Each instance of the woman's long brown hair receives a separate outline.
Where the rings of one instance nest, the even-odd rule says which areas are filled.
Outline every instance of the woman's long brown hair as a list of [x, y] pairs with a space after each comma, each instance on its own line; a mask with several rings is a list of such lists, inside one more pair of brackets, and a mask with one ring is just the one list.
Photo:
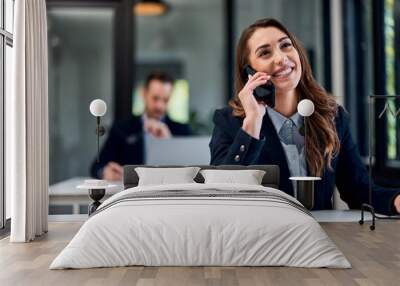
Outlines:
[[239, 40], [237, 48], [235, 68], [235, 96], [229, 103], [233, 110], [233, 116], [245, 118], [245, 113], [243, 107], [237, 95], [242, 89], [246, 83], [242, 77], [242, 72], [246, 64], [249, 64], [248, 60], [250, 51], [248, 45], [248, 40], [258, 28], [274, 27], [280, 30], [288, 36], [299, 55], [302, 69], [302, 74], [297, 89], [299, 93], [299, 100], [308, 99], [312, 101], [315, 106], [315, 110], [307, 122], [306, 146], [307, 154], [307, 164], [312, 175], [318, 176], [322, 176], [325, 165], [331, 170], [331, 162], [333, 157], [339, 152], [340, 144], [335, 125], [335, 118], [338, 108], [334, 97], [329, 95], [316, 81], [313, 77], [310, 65], [307, 58], [305, 50], [295, 36], [290, 33], [281, 23], [274, 19], [260, 19], [243, 31]]

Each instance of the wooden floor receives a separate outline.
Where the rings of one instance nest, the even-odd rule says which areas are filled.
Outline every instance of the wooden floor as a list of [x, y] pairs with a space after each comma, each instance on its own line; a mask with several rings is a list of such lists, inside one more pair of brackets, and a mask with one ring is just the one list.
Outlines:
[[313, 269], [278, 267], [132, 267], [77, 270], [48, 270], [49, 264], [79, 229], [81, 222], [51, 222], [49, 228], [49, 233], [43, 237], [31, 243], [25, 244], [10, 244], [8, 238], [0, 241], [0, 286], [35, 285], [69, 286], [80, 285], [165, 285], [169, 286], [188, 285], [247, 285], [251, 286], [272, 285], [380, 285], [385, 286], [400, 285], [400, 221], [378, 221], [377, 229], [373, 232], [369, 230], [368, 225], [361, 226], [356, 223], [327, 223], [321, 224], [332, 239], [344, 253], [352, 264], [353, 268], [348, 270], [332, 269]]

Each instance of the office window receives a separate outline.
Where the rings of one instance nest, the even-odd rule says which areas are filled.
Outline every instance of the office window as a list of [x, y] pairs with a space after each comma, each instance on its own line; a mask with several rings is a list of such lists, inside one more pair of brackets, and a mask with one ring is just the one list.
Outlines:
[[[369, 109], [368, 96], [373, 94], [378, 95], [400, 95], [400, 56], [398, 52], [400, 48], [400, 0], [368, 0], [362, 1], [350, 0], [344, 2], [343, 8], [344, 20], [344, 51], [346, 66], [345, 74], [346, 106], [351, 115], [351, 124], [352, 132], [359, 147], [361, 155], [367, 160], [369, 152], [368, 136], [371, 131], [372, 137], [371, 151], [374, 158], [373, 172], [375, 182], [381, 185], [391, 187], [398, 187], [400, 183], [398, 176], [400, 168], [400, 123], [399, 114], [393, 116], [400, 108], [400, 100], [386, 99], [377, 99], [372, 106], [372, 112], [373, 126], [369, 126]], [[380, 116], [385, 107], [386, 102], [390, 111]]]
[[[370, 0], [361, 1], [355, 0], [344, 1], [343, 10], [344, 55], [346, 64], [345, 77], [345, 106], [351, 115], [350, 125], [362, 157], [367, 161], [369, 152], [368, 137], [370, 131], [369, 120], [368, 96], [374, 94], [395, 94], [394, 76], [395, 72], [394, 66], [395, 62], [394, 45], [394, 26], [393, 9], [394, 1], [379, 0], [374, 3]], [[377, 159], [381, 162], [386, 161], [386, 158], [396, 158], [396, 143], [395, 120], [388, 112], [385, 118], [381, 118], [381, 122], [386, 130], [377, 136], [372, 136], [380, 141], [372, 143], [380, 148], [380, 144], [385, 140], [384, 152], [378, 152]], [[375, 117], [380, 114], [385, 104], [384, 100], [379, 99], [374, 102]], [[374, 78], [375, 66], [382, 80], [382, 88], [378, 91], [378, 80]], [[375, 24], [375, 29], [380, 35], [378, 40], [376, 33], [374, 36], [374, 23], [379, 16], [383, 19], [382, 24]], [[395, 101], [387, 100], [391, 110], [395, 110]], [[374, 9], [373, 5], [378, 6], [377, 2], [381, 3], [385, 10]], [[377, 57], [375, 50], [382, 50], [382, 57]], [[382, 47], [374, 47], [374, 41], [382, 43]]]
[[11, 76], [13, 61], [12, 49], [13, 45], [13, 34], [14, 6], [14, 0], [0, 0], [0, 60], [1, 64], [0, 73], [0, 148], [0, 228], [4, 228], [6, 219], [11, 218], [10, 205], [10, 193], [7, 192], [5, 188], [5, 152], [4, 148], [5, 144], [5, 123], [4, 119], [5, 109], [5, 104], [7, 99], [11, 94]]
[[[400, 1], [390, 0], [385, 0], [384, 13], [384, 23], [385, 45], [385, 52], [386, 86], [387, 94], [391, 95], [400, 94], [400, 58], [399, 54], [400, 40], [399, 34], [400, 32]], [[399, 163], [400, 157], [400, 126], [399, 124], [400, 120], [388, 112], [386, 114], [387, 124], [386, 128], [387, 132], [387, 139], [386, 154], [389, 165], [396, 164], [393, 160]], [[400, 109], [400, 100], [390, 100], [388, 103], [391, 110], [395, 112]]]
[[[398, 52], [400, 48], [400, 0], [377, 0], [372, 2], [374, 6], [372, 11], [374, 32], [374, 77], [375, 93], [383, 95], [400, 95], [400, 56]], [[391, 187], [400, 187], [400, 180], [398, 175], [400, 171], [400, 121], [399, 117], [400, 113], [400, 100], [387, 99], [376, 103], [375, 114], [376, 118], [388, 103], [386, 114], [380, 118], [374, 129], [375, 133], [374, 140], [375, 145], [376, 163], [374, 167], [376, 175], [375, 179], [381, 184]]]

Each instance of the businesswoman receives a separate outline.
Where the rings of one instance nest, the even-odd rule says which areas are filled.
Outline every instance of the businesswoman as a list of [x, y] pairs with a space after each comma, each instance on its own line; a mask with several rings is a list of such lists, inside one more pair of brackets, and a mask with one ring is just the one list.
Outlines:
[[[272, 164], [280, 166], [280, 189], [293, 196], [293, 182], [289, 181], [289, 176], [318, 176], [322, 179], [316, 182], [314, 209], [332, 209], [332, 197], [335, 185], [337, 186], [341, 197], [351, 208], [360, 208], [363, 202], [368, 202], [369, 178], [368, 173], [360, 158], [358, 150], [351, 136], [346, 112], [314, 79], [304, 49], [296, 38], [280, 23], [273, 19], [263, 19], [257, 21], [243, 31], [237, 49], [235, 72], [235, 82], [236, 96], [229, 102], [230, 106], [216, 111], [213, 119], [215, 125], [210, 143], [211, 165], [230, 164], [244, 165], [259, 164]], [[377, 212], [390, 215], [400, 213], [400, 191], [373, 186], [372, 203]], [[275, 87], [275, 107], [273, 108], [256, 100], [253, 94], [255, 88], [266, 83], [271, 80]], [[304, 141], [302, 129], [303, 119], [297, 112], [297, 104], [304, 99], [309, 99], [315, 104], [315, 110], [307, 122], [307, 137]], [[243, 72], [247, 64], [257, 72], [252, 77]], [[304, 144], [306, 144], [307, 156], [304, 155]]]

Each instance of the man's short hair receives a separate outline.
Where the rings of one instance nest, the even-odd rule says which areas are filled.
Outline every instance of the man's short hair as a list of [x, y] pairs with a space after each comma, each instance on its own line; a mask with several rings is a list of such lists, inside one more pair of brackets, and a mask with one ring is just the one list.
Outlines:
[[162, 72], [151, 72], [147, 77], [145, 81], [144, 87], [147, 89], [151, 81], [156, 80], [158, 80], [164, 83], [170, 83], [172, 86], [174, 82], [174, 80], [171, 76], [166, 73]]

